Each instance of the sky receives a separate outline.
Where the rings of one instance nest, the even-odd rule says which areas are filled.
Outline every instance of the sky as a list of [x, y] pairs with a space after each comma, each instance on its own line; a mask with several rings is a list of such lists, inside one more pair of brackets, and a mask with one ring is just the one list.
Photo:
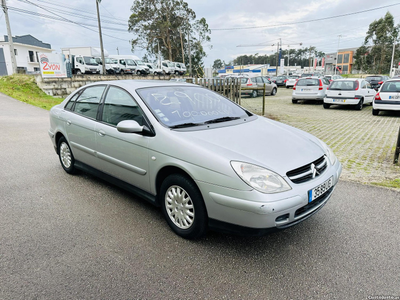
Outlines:
[[[276, 1], [268, 0], [186, 0], [189, 6], [196, 14], [197, 19], [205, 18], [211, 30], [211, 41], [203, 45], [207, 54], [204, 60], [205, 67], [211, 67], [216, 59], [221, 59], [227, 63], [241, 55], [270, 55], [275, 53], [278, 41], [282, 41], [282, 49], [296, 49], [312, 46], [326, 53], [333, 53], [340, 49], [358, 47], [362, 45], [370, 23], [383, 17], [388, 11], [395, 17], [395, 24], [400, 24], [400, 1], [386, 0], [321, 0], [317, 1], [295, 0]], [[12, 36], [31, 35], [45, 43], [51, 44], [51, 48], [57, 52], [61, 52], [61, 48], [74, 47], [100, 47], [100, 42], [97, 24], [96, 0], [7, 0]], [[102, 0], [99, 6], [102, 24], [103, 44], [109, 54], [131, 54], [130, 40], [135, 36], [127, 31], [133, 0]], [[0, 11], [0, 35], [7, 35], [4, 13]], [[142, 50], [135, 50], [134, 54], [141, 58], [146, 52]], [[60, 20], [49, 19], [48, 16], [71, 21], [67, 22]]]

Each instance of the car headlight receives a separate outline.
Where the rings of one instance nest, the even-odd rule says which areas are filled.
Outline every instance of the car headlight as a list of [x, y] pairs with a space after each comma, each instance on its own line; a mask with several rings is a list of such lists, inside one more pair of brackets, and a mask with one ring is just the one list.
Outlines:
[[235, 161], [231, 161], [231, 165], [234, 170], [241, 179], [250, 186], [260, 192], [269, 194], [282, 192], [290, 190], [291, 188], [285, 180], [281, 176], [274, 172], [269, 170], [252, 164]]
[[335, 164], [337, 159], [335, 155], [331, 149], [324, 142], [320, 141], [330, 162], [332, 166], [333, 165]]

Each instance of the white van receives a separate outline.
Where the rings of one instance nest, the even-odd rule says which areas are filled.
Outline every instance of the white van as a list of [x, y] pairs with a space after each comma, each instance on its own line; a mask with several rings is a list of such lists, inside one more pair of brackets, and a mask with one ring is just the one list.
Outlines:
[[165, 60], [161, 62], [161, 68], [165, 74], [169, 74], [168, 75], [176, 73], [175, 72], [175, 65], [171, 62], [167, 60]]
[[140, 60], [137, 56], [133, 55], [111, 55], [108, 57], [119, 60], [118, 61], [119, 66], [120, 65], [121, 69], [121, 73], [125, 73], [142, 75], [146, 75], [150, 73], [150, 71], [143, 61]]

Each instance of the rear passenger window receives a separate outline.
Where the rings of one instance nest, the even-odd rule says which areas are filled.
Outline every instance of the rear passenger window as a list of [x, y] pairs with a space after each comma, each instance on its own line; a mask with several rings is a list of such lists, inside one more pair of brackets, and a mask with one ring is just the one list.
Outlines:
[[74, 111], [79, 114], [93, 119], [96, 119], [98, 107], [104, 91], [105, 86], [95, 86], [93, 87], [89, 87], [84, 90], [76, 101]]
[[64, 108], [64, 109], [68, 110], [72, 110], [77, 98], [78, 98], [82, 91], [80, 91], [76, 93], [69, 101]]
[[115, 126], [120, 122], [126, 120], [133, 120], [138, 121], [139, 125], [143, 125], [143, 112], [129, 93], [122, 89], [115, 87], [110, 87], [105, 98], [102, 116], [102, 121], [111, 125]]

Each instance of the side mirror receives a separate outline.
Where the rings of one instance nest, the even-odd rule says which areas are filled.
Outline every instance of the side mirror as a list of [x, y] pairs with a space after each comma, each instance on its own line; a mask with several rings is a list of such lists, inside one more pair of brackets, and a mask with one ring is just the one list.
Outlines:
[[143, 126], [140, 126], [137, 121], [131, 120], [126, 120], [122, 121], [117, 124], [117, 129], [119, 132], [130, 133], [141, 133], [143, 130]]

